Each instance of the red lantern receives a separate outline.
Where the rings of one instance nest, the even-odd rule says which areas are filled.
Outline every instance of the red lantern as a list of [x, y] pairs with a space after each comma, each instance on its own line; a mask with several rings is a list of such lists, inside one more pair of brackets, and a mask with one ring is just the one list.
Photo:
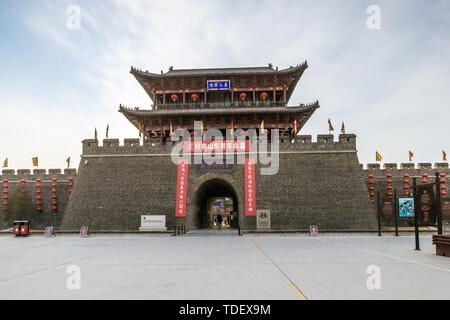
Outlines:
[[178, 97], [178, 95], [174, 94], [172, 94], [171, 97], [172, 101], [175, 102], [177, 101]]
[[260, 96], [263, 101], [265, 101], [267, 99], [268, 95], [266, 92], [262, 92]]
[[388, 174], [386, 175], [387, 179], [387, 186], [386, 188], [388, 192], [387, 193], [388, 197], [393, 196], [393, 193], [391, 192], [393, 188], [392, 189], [392, 184], [393, 182], [391, 178], [392, 178], [392, 174]]
[[199, 96], [198, 95], [194, 93], [194, 94], [191, 95], [191, 99], [195, 102], [198, 100]]
[[247, 94], [243, 92], [244, 93], [242, 93], [239, 95], [242, 101], [244, 101], [246, 99], [247, 95]]

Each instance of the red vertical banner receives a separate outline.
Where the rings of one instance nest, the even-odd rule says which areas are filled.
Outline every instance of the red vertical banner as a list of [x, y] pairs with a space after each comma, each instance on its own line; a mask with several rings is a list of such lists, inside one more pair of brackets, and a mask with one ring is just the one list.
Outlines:
[[175, 217], [186, 217], [186, 204], [187, 190], [188, 168], [188, 160], [179, 160], [178, 165], [177, 187], [176, 202], [176, 208]]
[[255, 196], [256, 192], [255, 191], [255, 158], [246, 158], [245, 161], [245, 216], [256, 216], [256, 201]]

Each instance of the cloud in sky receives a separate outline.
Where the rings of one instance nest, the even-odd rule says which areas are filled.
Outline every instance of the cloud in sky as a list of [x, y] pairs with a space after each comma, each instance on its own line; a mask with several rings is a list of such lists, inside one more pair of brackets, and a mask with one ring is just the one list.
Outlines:
[[[110, 136], [117, 138], [137, 137], [137, 130], [117, 111], [119, 103], [149, 109], [151, 101], [129, 71], [131, 65], [156, 73], [169, 67], [180, 68], [263, 66], [270, 62], [282, 69], [307, 60], [310, 67], [304, 74], [291, 99], [291, 105], [319, 100], [321, 106], [303, 129], [303, 134], [327, 133], [327, 119], [331, 118], [337, 130], [344, 120], [347, 131], [358, 135], [357, 146], [361, 163], [374, 162], [374, 154], [377, 149], [387, 162], [407, 162], [408, 150], [415, 152], [415, 162], [439, 162], [442, 148], [450, 153], [449, 130], [446, 124], [450, 111], [450, 40], [450, 4], [446, 1], [375, 1], [381, 10], [381, 30], [369, 30], [366, 26], [368, 1], [141, 1], [118, 0], [114, 1], [2, 1], [0, 17], [1, 36], [0, 55], [2, 70], [0, 98], [2, 103], [0, 158], [8, 157], [12, 168], [31, 168], [31, 157], [39, 155], [41, 167], [50, 168], [64, 167], [66, 158], [71, 155], [73, 163], [77, 163], [81, 152], [81, 139], [93, 137], [94, 126], [104, 136], [106, 125], [110, 123]], [[81, 30], [67, 29], [67, 9], [71, 4], [81, 7]]]

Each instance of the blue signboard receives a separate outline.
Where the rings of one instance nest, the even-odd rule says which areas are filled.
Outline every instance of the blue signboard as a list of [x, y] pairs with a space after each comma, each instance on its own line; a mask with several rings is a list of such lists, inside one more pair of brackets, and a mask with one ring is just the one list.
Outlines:
[[414, 202], [413, 198], [400, 198], [398, 199], [399, 203], [399, 217], [414, 217]]
[[210, 90], [230, 90], [230, 80], [208, 80], [207, 83], [207, 89]]

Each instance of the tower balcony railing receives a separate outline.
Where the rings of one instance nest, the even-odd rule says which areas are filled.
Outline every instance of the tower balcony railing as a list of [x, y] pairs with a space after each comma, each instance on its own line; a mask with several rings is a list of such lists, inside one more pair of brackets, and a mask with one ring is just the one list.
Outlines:
[[237, 102], [211, 102], [181, 103], [177, 103], [155, 104], [152, 106], [154, 110], [159, 110], [182, 109], [203, 109], [226, 108], [240, 108], [245, 107], [249, 108], [272, 107], [285, 107], [288, 103], [285, 101], [258, 101], [254, 102], [241, 101]]

